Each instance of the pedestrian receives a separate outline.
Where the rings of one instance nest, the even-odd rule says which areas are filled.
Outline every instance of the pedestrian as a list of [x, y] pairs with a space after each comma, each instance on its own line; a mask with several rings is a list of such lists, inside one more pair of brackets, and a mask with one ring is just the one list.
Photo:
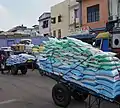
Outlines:
[[1, 74], [4, 74], [5, 62], [5, 57], [3, 52], [1, 52], [0, 55], [0, 62], [1, 70]]

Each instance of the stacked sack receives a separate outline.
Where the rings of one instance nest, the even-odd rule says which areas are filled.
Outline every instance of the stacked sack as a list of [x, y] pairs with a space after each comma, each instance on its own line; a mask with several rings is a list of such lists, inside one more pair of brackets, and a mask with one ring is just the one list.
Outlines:
[[120, 81], [119, 71], [118, 71], [120, 68], [120, 60], [117, 58], [116, 58], [114, 53], [106, 52], [104, 52], [95, 48], [94, 48], [90, 45], [79, 40], [70, 38], [64, 39], [59, 40], [57, 39], [50, 38], [49, 41], [45, 42], [44, 45], [45, 48], [43, 52], [39, 54], [39, 56], [37, 62], [37, 63], [42, 70], [58, 75], [62, 75], [62, 77], [66, 80], [70, 82], [73, 82], [87, 88], [96, 92], [97, 93], [107, 97], [113, 99], [117, 96], [120, 95], [120, 84], [119, 79]]
[[31, 55], [25, 54], [19, 54], [17, 55], [12, 55], [6, 60], [6, 64], [7, 66], [11, 66], [17, 64], [25, 63], [29, 60], [35, 60], [35, 57]]

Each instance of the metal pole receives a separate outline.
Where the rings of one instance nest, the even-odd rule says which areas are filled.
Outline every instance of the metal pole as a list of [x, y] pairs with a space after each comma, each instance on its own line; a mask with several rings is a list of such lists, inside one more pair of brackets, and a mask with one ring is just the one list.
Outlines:
[[[70, 0], [68, 2], [68, 33], [70, 30]], [[69, 32], [68, 34], [70, 34]]]
[[80, 1], [79, 4], [79, 8], [80, 10], [79, 9], [80, 13], [80, 27], [82, 24], [82, 1]]

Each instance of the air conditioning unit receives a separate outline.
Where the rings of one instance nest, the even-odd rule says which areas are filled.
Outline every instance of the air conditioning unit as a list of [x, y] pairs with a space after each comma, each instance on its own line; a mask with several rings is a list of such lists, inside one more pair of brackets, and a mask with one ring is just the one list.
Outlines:
[[120, 34], [114, 34], [113, 37], [112, 44], [113, 48], [120, 48]]
[[109, 16], [108, 20], [111, 21], [117, 20], [118, 16], [116, 15], [112, 15], [114, 16]]

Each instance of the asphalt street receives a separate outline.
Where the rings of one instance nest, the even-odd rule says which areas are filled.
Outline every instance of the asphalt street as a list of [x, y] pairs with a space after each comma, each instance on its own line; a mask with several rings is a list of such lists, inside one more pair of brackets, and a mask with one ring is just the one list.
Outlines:
[[[38, 75], [40, 74], [36, 71], [33, 72], [29, 70], [27, 74], [27, 75], [22, 76], [22, 75], [13, 76], [11, 75], [0, 75], [0, 108], [59, 108], [54, 103], [52, 99], [51, 92], [52, 88], [56, 82], [49, 78], [44, 76]], [[69, 104], [68, 108], [85, 108], [87, 101], [83, 103], [78, 102], [74, 100], [72, 100], [70, 106]], [[107, 102], [103, 102], [101, 108], [108, 108], [106, 107], [113, 108], [118, 108], [118, 106], [114, 104]], [[92, 107], [95, 108], [95, 107], [96, 106]]]

